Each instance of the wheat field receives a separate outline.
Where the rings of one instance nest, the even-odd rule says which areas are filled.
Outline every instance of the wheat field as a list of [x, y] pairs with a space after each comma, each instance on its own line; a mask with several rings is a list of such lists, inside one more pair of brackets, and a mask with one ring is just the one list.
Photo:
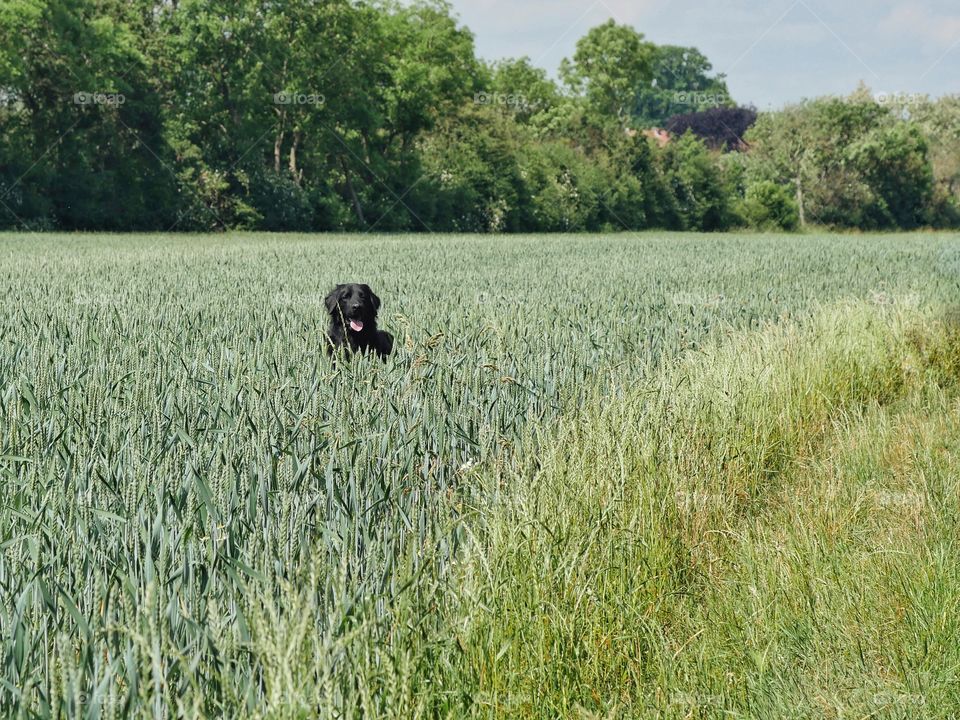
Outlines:
[[[960, 711], [958, 492], [960, 346], [952, 309], [960, 296], [960, 235], [803, 236], [646, 234], [594, 236], [0, 235], [0, 636], [0, 716], [116, 719], [120, 717], [956, 717]], [[383, 300], [379, 323], [396, 337], [396, 352], [385, 364], [366, 359], [334, 365], [323, 354], [324, 296], [335, 283], [368, 282]]]

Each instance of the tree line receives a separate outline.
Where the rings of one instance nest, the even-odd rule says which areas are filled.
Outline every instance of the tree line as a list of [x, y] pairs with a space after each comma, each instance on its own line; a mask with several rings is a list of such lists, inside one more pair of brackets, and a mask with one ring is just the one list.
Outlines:
[[707, 231], [743, 227], [787, 230], [812, 225], [871, 230], [960, 226], [960, 99], [911, 96], [875, 97], [863, 86], [847, 97], [822, 97], [769, 113], [737, 106], [707, 58], [693, 47], [656, 46], [634, 29], [611, 21], [589, 30], [559, 69], [557, 82], [525, 58], [486, 63], [476, 57], [472, 36], [442, 0], [402, 4], [389, 0], [7, 0], [0, 8], [0, 229], [212, 231], [222, 229], [487, 232], [596, 231], [654, 228]]

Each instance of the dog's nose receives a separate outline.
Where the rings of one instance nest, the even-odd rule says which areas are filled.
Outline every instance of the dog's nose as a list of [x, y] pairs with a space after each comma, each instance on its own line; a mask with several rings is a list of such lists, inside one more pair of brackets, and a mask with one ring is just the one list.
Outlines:
[[351, 309], [356, 310], [357, 310], [361, 308], [361, 303], [354, 303], [351, 305]]

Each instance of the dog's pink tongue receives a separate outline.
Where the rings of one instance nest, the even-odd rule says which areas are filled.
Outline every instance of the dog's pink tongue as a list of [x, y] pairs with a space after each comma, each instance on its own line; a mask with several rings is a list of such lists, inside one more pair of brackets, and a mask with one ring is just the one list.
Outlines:
[[362, 332], [364, 325], [362, 321], [350, 319], [349, 324], [351, 329], [356, 332]]

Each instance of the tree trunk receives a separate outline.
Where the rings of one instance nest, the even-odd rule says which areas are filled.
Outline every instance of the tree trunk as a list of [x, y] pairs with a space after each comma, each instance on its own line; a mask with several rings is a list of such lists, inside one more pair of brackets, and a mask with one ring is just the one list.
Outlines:
[[[275, 137], [274, 150], [274, 169], [276, 174], [279, 175], [281, 171], [281, 164], [282, 146], [285, 132], [281, 129]], [[282, 129], [282, 122], [281, 127]]]
[[801, 175], [798, 173], [795, 179], [796, 193], [796, 200], [798, 208], [800, 226], [802, 227], [806, 225], [804, 207], [804, 199]]
[[297, 151], [299, 143], [301, 139], [301, 131], [293, 131], [293, 140], [289, 155], [289, 169], [295, 183], [299, 186], [302, 178], [302, 172], [297, 167]]
[[[281, 172], [281, 167], [282, 147], [285, 134], [285, 124], [287, 116], [286, 108], [277, 104], [275, 94], [275, 110], [278, 117], [278, 132], [275, 137], [274, 150], [274, 167], [275, 173], [279, 176]], [[282, 71], [282, 77], [285, 83], [286, 78], [287, 64], [287, 59], [284, 59]]]
[[362, 208], [352, 182], [350, 170], [345, 158], [341, 156], [341, 163], [345, 176], [345, 184], [355, 209], [360, 226], [365, 227], [366, 223]]

